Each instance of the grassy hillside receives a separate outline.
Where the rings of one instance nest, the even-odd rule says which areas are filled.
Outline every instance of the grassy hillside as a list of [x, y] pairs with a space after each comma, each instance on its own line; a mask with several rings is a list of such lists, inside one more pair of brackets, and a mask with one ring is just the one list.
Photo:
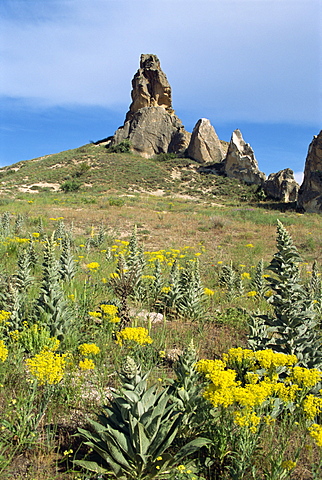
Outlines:
[[[121, 383], [116, 373], [130, 354], [146, 370], [151, 370], [149, 384], [157, 383], [159, 391], [169, 385], [179, 371], [173, 369], [174, 361], [187, 347], [193, 338], [198, 358], [219, 359], [231, 348], [246, 347], [251, 316], [257, 314], [273, 315], [267, 267], [277, 249], [276, 234], [277, 218], [287, 228], [302, 258], [298, 262], [302, 295], [315, 296], [311, 302], [321, 327], [322, 296], [318, 281], [320, 275], [312, 263], [322, 264], [322, 239], [321, 216], [314, 214], [298, 214], [292, 207], [261, 200], [256, 189], [229, 179], [200, 171], [200, 165], [190, 160], [163, 156], [148, 160], [134, 155], [110, 153], [101, 145], [90, 145], [17, 164], [0, 169], [0, 262], [0, 479], [55, 480], [98, 480], [115, 478], [109, 474], [89, 473], [72, 462], [91, 453], [83, 443], [77, 428], [89, 428], [89, 419], [94, 419]], [[212, 440], [209, 448], [182, 460], [159, 476], [153, 460], [146, 478], [154, 471], [156, 480], [250, 480], [256, 478], [307, 480], [321, 478], [318, 466], [320, 450], [309, 434], [304, 414], [293, 413], [312, 390], [302, 388], [298, 402], [287, 406], [287, 415], [272, 420], [269, 413], [274, 397], [257, 414], [262, 416], [261, 429], [254, 424], [249, 430], [239, 409], [234, 422], [232, 412], [203, 404], [191, 358], [188, 353], [184, 365], [189, 383], [177, 384], [179, 403], [184, 400], [183, 390], [190, 389], [190, 411], [172, 443], [169, 454], [174, 456], [183, 444], [201, 434]], [[144, 327], [153, 341], [141, 344], [134, 339], [116, 342], [127, 313], [133, 333], [137, 327]], [[237, 375], [244, 375], [253, 364], [245, 362]], [[153, 322], [148, 312], [159, 313], [159, 322]], [[73, 186], [70, 192], [60, 189], [65, 184]], [[266, 374], [273, 378], [276, 372], [272, 370]], [[191, 405], [199, 406], [193, 415]], [[168, 458], [163, 452], [158, 461]], [[128, 474], [126, 479], [139, 478]], [[112, 304], [116, 312], [110, 314]], [[121, 263], [124, 255], [126, 268]]]

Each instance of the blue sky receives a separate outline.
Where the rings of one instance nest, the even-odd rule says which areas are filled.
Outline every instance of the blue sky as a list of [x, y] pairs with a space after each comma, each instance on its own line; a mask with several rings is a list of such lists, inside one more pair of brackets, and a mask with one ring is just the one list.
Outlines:
[[191, 131], [199, 118], [209, 118], [221, 139], [229, 141], [232, 131], [239, 127], [245, 139], [253, 148], [261, 170], [267, 174], [289, 167], [299, 174], [303, 170], [309, 143], [322, 127], [322, 2], [317, 0], [40, 0], [0, 0], [0, 54], [1, 62], [0, 85], [0, 166], [9, 165], [16, 162], [80, 146], [110, 135], [122, 124], [130, 102], [131, 80], [138, 67], [141, 53], [157, 53], [172, 88], [173, 107], [187, 129]]

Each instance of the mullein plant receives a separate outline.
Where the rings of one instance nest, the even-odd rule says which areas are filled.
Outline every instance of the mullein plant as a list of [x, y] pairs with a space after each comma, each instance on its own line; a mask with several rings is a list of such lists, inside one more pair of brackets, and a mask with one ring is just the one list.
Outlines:
[[47, 238], [44, 245], [43, 276], [40, 288], [40, 293], [35, 306], [34, 315], [40, 324], [49, 328], [51, 336], [57, 337], [61, 340], [70, 329], [73, 322], [73, 312], [70, 306], [64, 297], [64, 293], [60, 281], [60, 272], [59, 263], [56, 258], [54, 234], [51, 238]]
[[74, 258], [71, 247], [71, 240], [69, 235], [65, 235], [62, 239], [61, 244], [62, 251], [59, 260], [59, 273], [62, 280], [69, 282], [73, 280], [77, 272], [77, 264]]
[[312, 298], [306, 291], [300, 280], [299, 265], [301, 258], [289, 234], [279, 220], [277, 226], [277, 250], [268, 268], [274, 275], [267, 278], [268, 285], [273, 293], [268, 300], [272, 306], [273, 312], [272, 316], [266, 315], [253, 316], [250, 320], [248, 342], [253, 350], [271, 348], [275, 351], [297, 356], [299, 365], [308, 368], [322, 368], [322, 349], [321, 336], [318, 329], [318, 320]]
[[177, 436], [179, 427], [182, 420], [182, 414], [175, 403], [172, 404], [168, 386], [160, 390], [156, 384], [148, 388], [148, 373], [142, 374], [140, 368], [131, 357], [126, 357], [120, 372], [121, 387], [119, 393], [113, 393], [113, 397], [109, 405], [103, 407], [103, 411], [98, 417], [98, 422], [89, 420], [90, 430], [79, 429], [80, 435], [86, 440], [85, 442], [95, 453], [90, 460], [75, 460], [77, 465], [100, 474], [109, 474], [120, 480], [150, 480], [167, 472], [170, 467], [179, 463], [195, 452], [209, 440], [198, 438], [188, 443], [174, 453], [167, 452]]

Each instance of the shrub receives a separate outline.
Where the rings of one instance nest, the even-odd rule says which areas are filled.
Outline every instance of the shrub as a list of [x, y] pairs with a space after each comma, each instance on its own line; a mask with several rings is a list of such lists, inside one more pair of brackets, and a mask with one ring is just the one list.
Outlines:
[[109, 153], [130, 153], [131, 151], [131, 145], [129, 140], [127, 139], [126, 139], [115, 145], [109, 146], [108, 145], [107, 149]]
[[77, 181], [73, 180], [68, 180], [66, 181], [60, 185], [60, 189], [65, 193], [78, 191], [80, 189], [81, 185], [81, 183]]

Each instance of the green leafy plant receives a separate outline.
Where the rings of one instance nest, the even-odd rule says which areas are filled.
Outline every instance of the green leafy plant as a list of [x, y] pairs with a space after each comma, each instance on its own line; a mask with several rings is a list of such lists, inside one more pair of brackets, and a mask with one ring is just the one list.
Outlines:
[[86, 444], [98, 454], [100, 460], [78, 460], [74, 463], [97, 473], [110, 474], [119, 479], [136, 480], [147, 480], [155, 478], [167, 470], [171, 465], [175, 465], [207, 443], [208, 439], [198, 438], [188, 443], [175, 453], [171, 454], [166, 452], [175, 439], [183, 415], [170, 400], [170, 396], [167, 387], [159, 392], [156, 384], [148, 388], [147, 383], [148, 373], [142, 375], [140, 369], [131, 357], [127, 357], [120, 372], [122, 386], [119, 394], [115, 393], [109, 406], [104, 406], [98, 422], [90, 421], [91, 430], [79, 429], [81, 436], [86, 439]]
[[109, 146], [107, 149], [109, 153], [130, 153], [131, 151], [131, 145], [129, 140], [127, 139], [126, 139], [115, 145]]
[[75, 192], [79, 190], [82, 184], [81, 182], [74, 180], [66, 180], [65, 182], [60, 185], [60, 189], [65, 193], [71, 192]]
[[276, 276], [270, 276], [267, 281], [274, 294], [268, 299], [273, 309], [273, 316], [261, 315], [253, 316], [250, 321], [250, 332], [247, 340], [253, 350], [271, 348], [275, 351], [290, 354], [295, 354], [300, 365], [309, 368], [322, 368], [322, 351], [321, 336], [318, 330], [318, 319], [314, 310], [312, 298], [307, 293], [300, 281], [300, 274], [299, 265], [301, 258], [289, 234], [279, 220], [277, 226], [277, 250], [268, 268]]

